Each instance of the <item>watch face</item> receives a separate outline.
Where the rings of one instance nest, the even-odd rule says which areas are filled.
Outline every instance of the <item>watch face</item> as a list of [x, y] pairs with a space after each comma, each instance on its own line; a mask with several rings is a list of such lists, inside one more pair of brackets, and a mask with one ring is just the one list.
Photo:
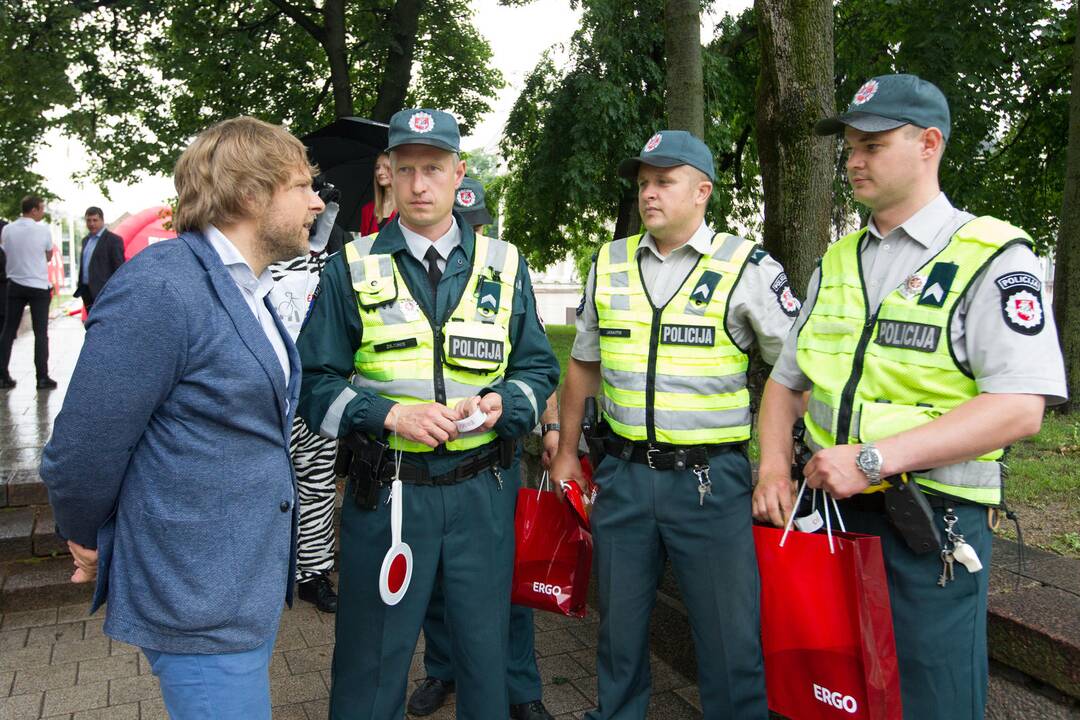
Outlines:
[[863, 447], [857, 457], [857, 463], [861, 469], [871, 472], [876, 472], [880, 470], [881, 462], [880, 454], [874, 448], [868, 447]]

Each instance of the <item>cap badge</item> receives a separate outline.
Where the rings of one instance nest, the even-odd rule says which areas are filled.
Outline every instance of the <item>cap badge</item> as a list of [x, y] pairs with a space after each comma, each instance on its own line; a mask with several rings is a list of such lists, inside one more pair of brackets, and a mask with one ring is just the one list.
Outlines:
[[862, 85], [856, 93], [852, 101], [852, 105], [860, 105], [864, 104], [874, 97], [879, 87], [878, 81], [871, 79]]
[[467, 208], [473, 206], [476, 202], [476, 195], [474, 191], [467, 189], [463, 189], [458, 191], [456, 198], [459, 205]]
[[656, 133], [647, 141], [643, 149], [643, 152], [650, 152], [656, 149], [660, 145], [662, 138], [662, 133]]
[[425, 112], [416, 112], [409, 118], [409, 127], [414, 132], [423, 134], [429, 132], [434, 129], [435, 124], [432, 116]]

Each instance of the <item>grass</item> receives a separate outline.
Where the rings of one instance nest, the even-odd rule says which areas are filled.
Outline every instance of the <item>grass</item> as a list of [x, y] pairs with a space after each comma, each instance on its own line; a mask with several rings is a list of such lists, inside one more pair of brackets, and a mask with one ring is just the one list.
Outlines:
[[[1026, 541], [1059, 554], [1080, 557], [1080, 472], [1080, 416], [1062, 416], [1051, 412], [1046, 415], [1040, 433], [1014, 445], [1007, 458], [1006, 501], [1019, 514]], [[575, 333], [573, 325], [547, 325], [547, 334], [561, 367], [560, 385], [564, 378]], [[1002, 522], [1001, 534], [1015, 538], [1013, 524]], [[757, 459], [757, 434], [751, 439], [751, 457]]]
[[[1019, 514], [1026, 541], [1035, 545], [1067, 556], [1080, 557], [1080, 513], [1080, 415], [1066, 416], [1051, 412], [1045, 415], [1041, 431], [1037, 435], [1014, 444], [1006, 459], [1007, 471], [1005, 488], [1006, 502]], [[1006, 536], [1015, 537], [1012, 526], [1003, 523], [1002, 530]]]
[[560, 387], [564, 379], [576, 331], [573, 325], [547, 325], [546, 330], [549, 341], [560, 365]]

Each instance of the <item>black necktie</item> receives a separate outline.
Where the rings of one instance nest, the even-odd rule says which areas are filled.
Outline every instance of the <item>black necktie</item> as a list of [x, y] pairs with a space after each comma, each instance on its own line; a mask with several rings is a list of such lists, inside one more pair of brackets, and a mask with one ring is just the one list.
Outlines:
[[432, 245], [425, 254], [425, 259], [427, 263], [427, 274], [433, 297], [437, 294], [437, 288], [443, 274], [438, 265], [438, 261], [441, 257], [436, 248]]

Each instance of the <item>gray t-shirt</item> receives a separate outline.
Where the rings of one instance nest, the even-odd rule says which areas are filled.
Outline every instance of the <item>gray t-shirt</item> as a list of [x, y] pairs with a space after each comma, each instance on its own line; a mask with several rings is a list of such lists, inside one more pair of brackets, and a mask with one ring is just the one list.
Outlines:
[[[787, 288], [786, 274], [778, 261], [758, 250], [753, 261], [747, 262], [744, 271], [731, 292], [725, 327], [740, 348], [748, 351], [756, 340], [763, 359], [770, 364], [774, 362], [792, 325], [799, 306], [792, 295], [783, 293]], [[707, 224], [703, 223], [688, 242], [665, 256], [661, 255], [652, 237], [647, 232], [638, 247], [636, 255], [645, 287], [654, 305], [661, 307], [676, 294], [702, 256], [710, 253], [714, 234]], [[595, 262], [590, 270], [576, 322], [576, 336], [570, 355], [579, 361], [595, 362], [600, 360], [599, 330], [597, 313], [594, 301]]]
[[[1063, 359], [1051, 310], [1041, 298], [1044, 326], [1035, 334], [1026, 334], [1010, 323], [1004, 306], [1006, 292], [995, 281], [1022, 272], [1042, 278], [1042, 269], [1034, 253], [1025, 246], [1014, 245], [1002, 252], [972, 283], [966, 294], [959, 301], [949, 329], [956, 360], [973, 374], [980, 392], [1045, 395], [1048, 404], [1060, 404], [1067, 396]], [[871, 220], [860, 250], [872, 310], [876, 309], [885, 297], [945, 247], [954, 233], [974, 216], [953, 207], [942, 192], [904, 223], [883, 236]], [[811, 389], [811, 383], [796, 361], [797, 337], [815, 304], [820, 282], [820, 271], [816, 270], [809, 281], [806, 299], [794, 329], [785, 343], [771, 375], [773, 380], [793, 390], [806, 391]]]
[[37, 222], [27, 217], [21, 217], [4, 227], [0, 239], [0, 243], [6, 255], [6, 271], [9, 280], [23, 286], [41, 289], [50, 289], [46, 253], [54, 249], [50, 229], [47, 224]]

